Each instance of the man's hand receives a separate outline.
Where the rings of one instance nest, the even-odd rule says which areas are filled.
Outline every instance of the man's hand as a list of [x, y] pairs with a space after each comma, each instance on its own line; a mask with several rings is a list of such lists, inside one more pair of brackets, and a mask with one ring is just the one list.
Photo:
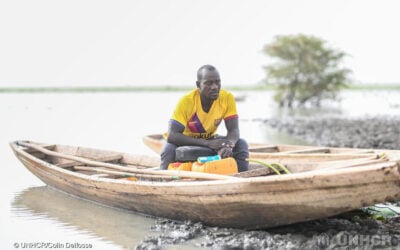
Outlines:
[[213, 139], [208, 141], [208, 147], [217, 151], [221, 158], [225, 158], [233, 156], [232, 149], [233, 151], [234, 144], [232, 141], [225, 139]]
[[212, 139], [207, 141], [208, 147], [214, 150], [218, 151], [223, 148], [233, 148], [234, 146], [233, 142], [229, 140], [225, 139]]
[[218, 150], [218, 155], [222, 156], [220, 157], [223, 158], [231, 157], [233, 156], [232, 149], [231, 147], [224, 147]]

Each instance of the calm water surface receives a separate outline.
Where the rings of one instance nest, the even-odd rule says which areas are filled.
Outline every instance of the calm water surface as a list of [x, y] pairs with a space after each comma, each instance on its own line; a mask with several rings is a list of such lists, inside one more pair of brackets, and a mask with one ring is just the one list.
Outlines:
[[[142, 135], [164, 132], [167, 127], [167, 122], [177, 99], [182, 93], [145, 92], [145, 93], [91, 93], [0, 94], [0, 112], [2, 119], [0, 134], [0, 147], [3, 178], [1, 186], [0, 214], [2, 234], [0, 238], [0, 249], [16, 249], [17, 243], [21, 249], [27, 243], [77, 244], [91, 244], [94, 249], [134, 249], [135, 245], [147, 236], [158, 233], [150, 230], [156, 219], [106, 207], [69, 196], [46, 186], [22, 166], [9, 149], [8, 142], [19, 139], [84, 146], [136, 153], [155, 154], [142, 144]], [[278, 132], [265, 126], [260, 120], [272, 117], [281, 117], [294, 114], [278, 110], [271, 99], [273, 93], [266, 91], [259, 92], [236, 92], [238, 96], [245, 96], [245, 101], [237, 103], [241, 122], [241, 136], [252, 142], [305, 144], [305, 142]], [[400, 113], [400, 92], [379, 91], [375, 92], [349, 91], [343, 93], [341, 104], [329, 104], [327, 108], [320, 110], [303, 109], [294, 115], [342, 116], [349, 117], [383, 115], [395, 115]], [[165, 249], [197, 248], [192, 241], [182, 246], [170, 246]], [[219, 132], [224, 133], [224, 128]]]

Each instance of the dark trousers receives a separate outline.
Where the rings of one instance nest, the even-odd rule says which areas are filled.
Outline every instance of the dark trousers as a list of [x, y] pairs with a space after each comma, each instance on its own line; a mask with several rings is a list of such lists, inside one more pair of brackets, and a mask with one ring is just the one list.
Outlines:
[[[250, 158], [249, 157], [248, 146], [247, 142], [243, 139], [239, 139], [233, 149], [233, 157], [236, 161], [238, 166], [238, 171], [240, 172], [247, 171], [249, 163], [246, 159]], [[169, 164], [170, 163], [175, 162], [175, 151], [177, 147], [175, 144], [173, 144], [166, 142], [163, 147], [161, 154], [161, 163], [160, 168], [163, 169], [167, 169]]]

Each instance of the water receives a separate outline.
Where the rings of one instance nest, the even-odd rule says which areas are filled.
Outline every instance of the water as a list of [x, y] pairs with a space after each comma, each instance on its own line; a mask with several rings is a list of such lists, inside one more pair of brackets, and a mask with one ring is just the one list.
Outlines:
[[[156, 219], [102, 206], [66, 195], [47, 187], [38, 179], [25, 169], [12, 153], [7, 143], [19, 139], [83, 146], [135, 153], [154, 154], [151, 150], [144, 146], [141, 140], [143, 135], [163, 132], [167, 127], [167, 122], [178, 98], [182, 93], [142, 92], [140, 93], [91, 93], [0, 94], [0, 112], [2, 119], [0, 134], [0, 148], [3, 173], [1, 191], [0, 210], [1, 226], [0, 249], [15, 249], [18, 243], [20, 248], [29, 243], [34, 243], [68, 244], [91, 244], [94, 249], [121, 249], [132, 248], [147, 235], [157, 234], [150, 229]], [[264, 119], [289, 115], [336, 115], [350, 117], [380, 115], [394, 115], [400, 113], [400, 103], [399, 92], [378, 91], [374, 92], [344, 92], [340, 104], [330, 104], [323, 110], [304, 109], [295, 113], [279, 110], [273, 102], [271, 92], [250, 92], [235, 93], [245, 97], [245, 102], [238, 102], [241, 136], [252, 142], [305, 144], [305, 142], [269, 128], [260, 122]], [[170, 246], [166, 249], [196, 248], [192, 242], [182, 246]], [[223, 125], [219, 133], [224, 133]]]

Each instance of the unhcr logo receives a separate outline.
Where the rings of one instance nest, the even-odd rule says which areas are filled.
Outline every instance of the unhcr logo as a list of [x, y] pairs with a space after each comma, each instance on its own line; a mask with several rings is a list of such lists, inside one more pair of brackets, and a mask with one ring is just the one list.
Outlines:
[[351, 234], [344, 232], [331, 236], [325, 233], [322, 233], [317, 236], [317, 244], [319, 248], [323, 249], [330, 248], [344, 247], [363, 248], [361, 249], [368, 248], [374, 248], [378, 247], [381, 248], [390, 247], [394, 247], [399, 246], [400, 241], [398, 236], [392, 235], [371, 235], [355, 234]]
[[318, 247], [323, 248], [327, 248], [330, 244], [330, 237], [325, 233], [321, 233], [318, 237], [317, 243]]

